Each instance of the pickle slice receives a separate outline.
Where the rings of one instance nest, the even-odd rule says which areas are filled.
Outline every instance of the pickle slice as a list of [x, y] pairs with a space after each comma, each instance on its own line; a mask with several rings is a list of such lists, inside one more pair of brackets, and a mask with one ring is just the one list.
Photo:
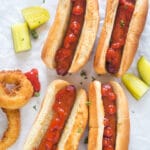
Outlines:
[[16, 24], [12, 26], [12, 33], [14, 44], [15, 52], [20, 52], [25, 51], [31, 49], [31, 44], [29, 32], [28, 27], [26, 23], [18, 23], [20, 24]]
[[132, 74], [125, 74], [124, 76], [123, 74], [122, 80], [124, 84], [132, 95], [138, 100], [146, 93], [149, 88], [144, 82], [137, 77]]
[[137, 65], [139, 73], [143, 81], [149, 85], [150, 85], [150, 63], [143, 55], [139, 60]]
[[25, 19], [25, 20], [27, 23], [30, 29], [33, 30], [40, 26], [41, 25], [45, 23], [49, 20], [50, 16], [48, 11], [44, 8], [39, 6], [32, 6], [34, 7], [29, 7], [22, 10], [22, 13]]

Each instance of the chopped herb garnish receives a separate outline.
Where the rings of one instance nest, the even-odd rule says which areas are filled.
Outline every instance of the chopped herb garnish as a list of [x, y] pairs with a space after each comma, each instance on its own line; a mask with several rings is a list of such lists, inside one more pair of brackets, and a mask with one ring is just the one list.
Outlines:
[[91, 105], [91, 101], [87, 101], [86, 104], [87, 106]]
[[86, 76], [86, 73], [83, 69], [80, 74], [82, 77]]
[[84, 144], [87, 144], [88, 142], [88, 138], [87, 136], [84, 140]]
[[24, 38], [22, 38], [21, 41], [24, 41]]
[[82, 128], [78, 128], [77, 133], [81, 133], [82, 132]]
[[84, 82], [80, 82], [80, 85], [84, 84], [82, 83]]
[[125, 24], [124, 20], [120, 20], [120, 26], [123, 27], [125, 26]]
[[39, 92], [35, 92], [34, 95], [35, 97], [39, 97], [40, 95], [40, 93]]
[[96, 78], [92, 76], [92, 81], [95, 81], [96, 79]]
[[37, 108], [35, 104], [33, 107], [34, 110], [37, 110]]
[[82, 78], [83, 77], [85, 79], [89, 79], [87, 78], [87, 74], [86, 73], [83, 69], [80, 74]]
[[33, 31], [32, 29], [31, 34], [34, 39], [37, 39], [39, 37], [37, 32], [34, 30]]

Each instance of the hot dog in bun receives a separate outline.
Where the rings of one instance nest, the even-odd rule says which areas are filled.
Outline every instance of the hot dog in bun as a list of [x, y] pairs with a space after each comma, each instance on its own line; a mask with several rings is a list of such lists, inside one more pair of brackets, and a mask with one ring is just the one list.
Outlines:
[[93, 47], [97, 32], [99, 23], [99, 17], [98, 0], [59, 0], [58, 6], [54, 22], [50, 30], [42, 51], [42, 56], [41, 56], [44, 62], [48, 68], [55, 68], [57, 72], [57, 74], [62, 75], [66, 75], [68, 72], [71, 73], [77, 72], [81, 67], [83, 67], [89, 58], [91, 52]]
[[77, 90], [74, 85], [70, 85], [68, 82], [61, 80], [55, 80], [49, 85], [45, 96], [39, 113], [34, 123], [27, 139], [24, 146], [24, 150], [48, 150], [46, 149], [53, 150], [77, 150], [79, 143], [79, 141], [86, 127], [88, 116], [88, 111], [86, 103], [87, 99], [87, 96], [85, 90], [81, 89]]
[[108, 72], [112, 74], [114, 74], [119, 77], [121, 76], [127, 71], [131, 64], [138, 47], [139, 40], [145, 24], [146, 18], [148, 11], [148, 0], [107, 0], [106, 16], [104, 22], [104, 23], [99, 41], [95, 56], [94, 65], [95, 71], [99, 74], [104, 74]]
[[102, 85], [99, 81], [95, 81], [90, 84], [89, 89], [89, 98], [90, 102], [89, 109], [89, 133], [88, 150], [128, 150], [129, 139], [129, 135], [130, 125], [129, 118], [128, 105], [126, 97], [122, 89], [118, 83], [112, 81], [108, 83]]

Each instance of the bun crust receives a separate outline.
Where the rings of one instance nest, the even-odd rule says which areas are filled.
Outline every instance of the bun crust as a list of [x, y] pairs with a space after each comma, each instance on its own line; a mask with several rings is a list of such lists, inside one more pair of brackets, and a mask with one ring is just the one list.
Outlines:
[[106, 57], [105, 58], [107, 50], [109, 46], [110, 41], [112, 32], [115, 19], [116, 13], [117, 13], [117, 9], [119, 2], [119, 0], [107, 0], [106, 10], [106, 14], [104, 22], [101, 33], [100, 37], [96, 51], [94, 61], [94, 68], [96, 72], [100, 74], [104, 74], [108, 72], [107, 71], [105, 67]]
[[119, 84], [113, 81], [111, 81], [110, 84], [112, 85], [113, 89], [117, 96], [117, 112], [118, 110], [117, 117], [117, 132], [116, 145], [116, 149], [114, 150], [128, 150], [129, 141], [130, 127], [129, 110], [128, 105], [128, 101], [125, 95], [123, 90]]
[[[98, 29], [99, 23], [99, 15], [98, 0], [87, 0], [86, 5], [86, 10], [84, 22], [82, 31], [79, 40], [75, 53], [69, 72], [72, 73], [77, 72], [88, 60], [94, 44], [96, 38], [96, 34]], [[71, 1], [69, 0], [59, 0], [58, 6], [54, 22], [50, 30], [46, 41], [43, 48], [41, 57], [47, 67], [52, 69], [55, 68], [55, 56], [56, 52], [61, 45], [66, 32], [69, 20], [71, 9]]]
[[90, 102], [89, 111], [89, 139], [88, 150], [102, 150], [102, 144], [104, 128], [103, 119], [104, 121], [104, 110], [103, 103], [101, 97], [101, 83], [99, 81], [95, 81], [91, 83], [89, 87], [89, 99], [91, 103]]
[[[53, 114], [52, 107], [55, 100], [55, 96], [58, 91], [69, 84], [68, 82], [61, 80], [55, 80], [49, 85], [45, 96], [40, 110], [38, 115], [34, 123], [28, 136], [24, 146], [24, 150], [33, 150], [33, 148], [37, 148], [40, 143], [50, 123], [53, 116]], [[76, 99], [70, 117], [69, 115], [69, 119], [66, 124], [61, 138], [58, 145], [58, 150], [68, 150], [64, 148], [67, 147], [71, 146], [70, 145], [76, 148], [73, 149], [76, 150], [80, 139], [85, 129], [87, 123], [88, 113], [88, 112], [86, 104], [87, 98], [85, 91], [82, 89], [80, 89], [77, 93]], [[82, 127], [83, 130], [79, 133], [78, 134], [74, 134], [74, 130], [80, 127], [81, 127]], [[60, 149], [60, 146], [64, 146], [62, 147]], [[82, 119], [82, 123], [81, 121], [80, 119]]]
[[[88, 150], [102, 150], [102, 143], [104, 128], [103, 119], [104, 121], [104, 111], [103, 104], [100, 92], [101, 92], [101, 84], [99, 81], [95, 81], [91, 83], [89, 89], [89, 99], [91, 100], [91, 104], [89, 108], [89, 126], [90, 130], [89, 135], [89, 139]], [[117, 128], [116, 145], [115, 150], [128, 150], [129, 139], [130, 125], [129, 117], [128, 104], [127, 99], [121, 87], [118, 83], [111, 81], [110, 84], [112, 85], [113, 89], [117, 96]]]
[[47, 67], [52, 69], [55, 68], [55, 56], [56, 52], [61, 45], [62, 43], [63, 38], [64, 38], [68, 23], [70, 15], [71, 7], [71, 1], [69, 0], [59, 0], [56, 12], [56, 15], [52, 26], [51, 27], [49, 32], [45, 43], [42, 52], [41, 57], [44, 62], [45, 63]]
[[[126, 40], [124, 47], [121, 61], [120, 68], [117, 74], [115, 75], [118, 77], [120, 77], [127, 71], [131, 64], [133, 60], [138, 47], [140, 37], [145, 25], [147, 13], [148, 13], [148, 0], [136, 0], [135, 8], [130, 24]], [[100, 74], [104, 74], [108, 72], [107, 71], [105, 67], [106, 57], [106, 53], [109, 46], [110, 41], [116, 14], [119, 2], [119, 0], [109, 0], [107, 1], [106, 16], [104, 22], [104, 23], [99, 41], [95, 56], [94, 64], [94, 68], [96, 72]], [[126, 58], [128, 58], [128, 61], [126, 61]]]

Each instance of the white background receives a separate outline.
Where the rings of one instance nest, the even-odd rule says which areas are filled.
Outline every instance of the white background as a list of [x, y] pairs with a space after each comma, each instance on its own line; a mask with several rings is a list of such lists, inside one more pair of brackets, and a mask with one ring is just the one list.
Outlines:
[[[43, 0], [0, 0], [0, 70], [6, 70], [10, 69], [12, 70], [16, 69], [20, 69], [25, 72], [33, 68], [37, 68], [39, 71], [39, 76], [41, 84], [41, 88], [40, 97], [36, 98], [32, 98], [28, 104], [23, 108], [21, 110], [21, 131], [19, 139], [17, 141], [9, 150], [21, 150], [24, 143], [27, 135], [39, 110], [42, 99], [46, 91], [48, 84], [53, 80], [59, 78], [63, 78], [56, 75], [55, 71], [50, 70], [46, 68], [40, 57], [43, 44], [47, 35], [49, 28], [52, 23], [54, 19], [57, 3], [59, 1], [51, 0], [44, 0], [46, 1], [43, 5]], [[32, 39], [32, 48], [30, 51], [17, 54], [14, 52], [12, 39], [11, 32], [11, 26], [16, 23], [23, 22], [23, 18], [21, 14], [21, 10], [26, 7], [37, 5], [41, 5], [47, 8], [51, 15], [51, 18], [48, 23], [40, 27], [37, 31], [39, 34], [39, 38], [36, 40]], [[150, 150], [150, 97], [150, 91], [146, 93], [146, 94], [141, 100], [137, 102], [129, 93], [126, 89], [121, 83], [127, 95], [129, 102], [130, 116], [131, 124], [131, 128], [130, 143], [129, 150]], [[97, 76], [92, 69], [93, 55], [92, 55], [89, 62], [87, 64], [83, 69], [88, 73], [88, 79], [84, 79], [80, 76], [80, 72], [74, 75], [63, 77], [65, 79], [76, 85], [77, 87], [81, 87], [80, 82], [83, 82], [82, 88], [83, 87], [87, 89], [88, 85], [92, 78], [92, 76], [101, 81], [117, 80], [118, 82], [122, 82], [121, 81], [109, 75], [103, 76]], [[133, 63], [129, 71], [130, 72], [138, 75], [136, 65], [139, 58], [143, 55], [147, 57], [150, 61], [150, 12], [149, 12], [146, 24], [145, 29], [141, 37], [139, 47]], [[0, 136], [1, 138], [3, 133], [7, 126], [7, 120], [5, 115], [0, 110]], [[105, 11], [105, 5], [106, 1], [102, 0], [99, 0], [100, 14], [100, 25], [99, 32], [100, 32], [104, 17]], [[85, 150], [86, 146], [83, 141], [85, 140], [83, 136], [80, 146], [80, 150]], [[97, 39], [95, 44], [96, 46], [99, 34], [98, 32]], [[93, 54], [94, 53], [95, 47], [94, 45]], [[32, 107], [36, 106], [36, 110]]]

